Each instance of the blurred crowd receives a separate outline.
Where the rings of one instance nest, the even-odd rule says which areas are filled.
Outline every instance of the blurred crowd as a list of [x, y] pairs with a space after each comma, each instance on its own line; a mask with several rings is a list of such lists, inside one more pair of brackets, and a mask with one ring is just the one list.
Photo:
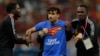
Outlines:
[[71, 20], [75, 18], [76, 16], [76, 6], [82, 3], [82, 4], [86, 4], [89, 8], [89, 12], [90, 16], [94, 18], [99, 26], [100, 22], [99, 24], [100, 15], [99, 17], [100, 13], [100, 0], [0, 0], [0, 12], [1, 10], [0, 17], [0, 23], [6, 14], [6, 10], [5, 12], [6, 3], [7, 4], [10, 2], [16, 2], [20, 4], [21, 8], [21, 13], [22, 15], [17, 24], [18, 27], [16, 28], [19, 30], [17, 30], [20, 34], [20, 32], [24, 32], [29, 28], [33, 26], [37, 23], [46, 19], [46, 9], [50, 6], [58, 6], [61, 10], [62, 11], [61, 18], [62, 19], [68, 21], [66, 20]]
[[[16, 24], [17, 28], [17, 31], [19, 35], [17, 36], [21, 37], [24, 32], [25, 34], [25, 31], [31, 27], [32, 27], [36, 24], [41, 21], [46, 20], [47, 17], [46, 10], [49, 6], [56, 6], [60, 8], [61, 10], [61, 16], [60, 16], [62, 20], [70, 21], [71, 20], [77, 17], [76, 15], [76, 11], [77, 5], [82, 4], [80, 3], [85, 4], [88, 6], [89, 10], [89, 15], [96, 21], [98, 28], [98, 35], [100, 35], [99, 32], [100, 34], [100, 25], [99, 27], [100, 23], [100, 0], [0, 0], [0, 21], [1, 23], [3, 19], [6, 14], [7, 14], [5, 10], [6, 6], [6, 4], [8, 4], [10, 2], [16, 2], [20, 4], [21, 8], [21, 18], [16, 22], [17, 26]], [[28, 52], [30, 53], [33, 52], [31, 53], [35, 52], [33, 51], [34, 49], [37, 53], [38, 52], [38, 48], [36, 47], [35, 47], [31, 49], [31, 48], [27, 48], [28, 47], [23, 46], [22, 45], [22, 49], [20, 49], [21, 47], [18, 47], [18, 44], [16, 47], [16, 51], [14, 48], [15, 54], [17, 55], [16, 53], [20, 52], [19, 53], [26, 50], [29, 50]], [[31, 56], [34, 54], [30, 54], [30, 56]], [[32, 50], [30, 51], [30, 49]], [[28, 56], [27, 54], [26, 56]], [[34, 56], [36, 56], [35, 54]], [[24, 47], [24, 50], [23, 48]]]

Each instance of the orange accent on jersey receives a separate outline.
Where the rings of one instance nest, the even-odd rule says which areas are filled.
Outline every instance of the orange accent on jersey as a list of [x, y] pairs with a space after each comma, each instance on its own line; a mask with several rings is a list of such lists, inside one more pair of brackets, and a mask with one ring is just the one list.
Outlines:
[[53, 36], [60, 30], [61, 30], [61, 27], [53, 27], [55, 28], [50, 28], [48, 31], [49, 34]]

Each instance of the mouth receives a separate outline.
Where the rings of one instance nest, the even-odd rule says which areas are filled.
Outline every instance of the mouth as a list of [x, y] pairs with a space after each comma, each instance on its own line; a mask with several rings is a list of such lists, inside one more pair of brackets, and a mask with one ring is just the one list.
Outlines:
[[50, 20], [52, 20], [51, 16], [49, 19]]
[[80, 18], [84, 17], [80, 15], [81, 16], [77, 16]]

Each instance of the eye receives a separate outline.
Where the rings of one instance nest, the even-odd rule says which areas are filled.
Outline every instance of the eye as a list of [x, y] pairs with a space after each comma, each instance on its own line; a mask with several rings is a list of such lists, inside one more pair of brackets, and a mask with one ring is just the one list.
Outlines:
[[84, 11], [77, 11], [77, 13], [84, 13]]
[[55, 15], [55, 13], [47, 13], [50, 14]]
[[52, 13], [53, 16], [55, 13]]

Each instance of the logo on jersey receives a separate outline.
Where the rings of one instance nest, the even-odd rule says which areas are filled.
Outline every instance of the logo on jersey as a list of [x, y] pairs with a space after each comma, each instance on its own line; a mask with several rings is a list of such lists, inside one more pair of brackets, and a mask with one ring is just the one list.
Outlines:
[[61, 27], [53, 27], [55, 28], [50, 28], [48, 31], [49, 34], [53, 36], [60, 30], [61, 30]]
[[44, 43], [47, 45], [55, 45], [60, 44], [60, 41], [56, 39], [48, 39], [47, 42]]

